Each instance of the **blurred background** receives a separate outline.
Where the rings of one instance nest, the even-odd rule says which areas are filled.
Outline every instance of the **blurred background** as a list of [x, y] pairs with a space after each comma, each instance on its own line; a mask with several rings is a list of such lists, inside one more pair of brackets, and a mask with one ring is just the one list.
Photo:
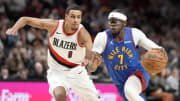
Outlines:
[[[83, 9], [83, 19], [82, 23], [90, 33], [93, 40], [97, 33], [106, 29], [108, 25], [106, 22], [108, 13], [112, 10], [116, 8], [125, 8], [129, 10], [128, 15], [128, 26], [132, 27], [136, 27], [140, 29], [152, 40], [158, 44], [164, 47], [168, 53], [168, 63], [166, 69], [162, 72], [156, 75], [150, 75], [151, 78], [149, 86], [145, 92], [143, 92], [149, 101], [180, 101], [179, 96], [179, 81], [180, 59], [180, 1], [178, 0], [0, 0], [0, 79], [0, 83], [6, 81], [11, 82], [19, 81], [40, 82], [38, 81], [46, 82], [46, 71], [48, 68], [46, 60], [47, 56], [48, 43], [48, 39], [49, 35], [47, 31], [34, 28], [27, 26], [20, 30], [17, 37], [12, 36], [8, 36], [5, 34], [6, 30], [14, 24], [20, 17], [24, 16], [28, 16], [41, 18], [62, 19], [64, 18], [65, 9], [69, 5], [74, 3], [80, 5]], [[112, 84], [112, 81], [108, 74], [104, 64], [102, 63], [96, 72], [89, 75], [94, 81], [96, 83], [107, 83]], [[141, 49], [140, 51], [142, 55], [145, 51]]]

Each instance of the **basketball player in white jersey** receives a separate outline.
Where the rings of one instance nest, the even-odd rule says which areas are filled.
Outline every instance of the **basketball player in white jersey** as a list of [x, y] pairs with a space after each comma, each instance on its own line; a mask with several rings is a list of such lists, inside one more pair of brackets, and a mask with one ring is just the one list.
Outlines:
[[70, 88], [72, 88], [74, 92], [78, 95], [81, 101], [97, 101], [99, 100], [98, 95], [92, 81], [90, 79], [84, 66], [87, 64], [87, 59], [92, 47], [92, 42], [91, 37], [88, 31], [84, 28], [82, 24], [80, 24], [82, 19], [82, 12], [79, 6], [75, 5], [71, 5], [66, 9], [65, 20], [61, 20], [43, 19], [28, 17], [21, 17], [12, 28], [8, 29], [6, 33], [10, 35], [16, 35], [18, 30], [26, 25], [30, 25], [30, 26], [42, 29], [46, 29], [50, 33], [49, 42], [48, 59], [48, 64], [49, 68], [47, 72], [47, 77], [49, 85], [49, 91], [51, 95], [55, 97], [56, 101], [66, 101], [66, 96], [69, 89]]

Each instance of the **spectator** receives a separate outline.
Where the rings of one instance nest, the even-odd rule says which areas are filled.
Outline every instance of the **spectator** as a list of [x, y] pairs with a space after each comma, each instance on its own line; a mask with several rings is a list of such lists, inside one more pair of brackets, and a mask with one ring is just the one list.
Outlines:
[[14, 48], [7, 59], [6, 63], [8, 66], [10, 74], [12, 75], [17, 73], [19, 69], [18, 70], [18, 66], [21, 62], [22, 61], [21, 58], [19, 50], [20, 49]]
[[19, 70], [20, 71], [16, 73], [18, 74], [13, 75], [12, 78], [14, 80], [21, 81], [28, 80], [29, 79], [28, 72], [30, 72], [26, 69], [23, 68]]
[[179, 83], [178, 79], [179, 81], [179, 70], [176, 68], [175, 67], [172, 71], [172, 74], [167, 78], [167, 82], [170, 86], [171, 89], [175, 91], [176, 92], [174, 92], [177, 97], [179, 94], [178, 95], [179, 91], [178, 93], [179, 86], [178, 88], [179, 84], [177, 83]]
[[4, 47], [2, 41], [0, 39], [0, 51], [2, 51]]
[[151, 79], [150, 78], [148, 89], [147, 87], [146, 94], [147, 96], [151, 96], [152, 97], [153, 96], [154, 97], [154, 101], [159, 101], [156, 99], [159, 99], [163, 101], [174, 101], [174, 95], [171, 93], [169, 93], [163, 90], [165, 88], [160, 84], [159, 79], [161, 78], [157, 75], [150, 75]]
[[10, 79], [9, 72], [8, 68], [2, 68], [0, 74], [0, 80], [9, 80]]
[[6, 58], [4, 54], [4, 51], [0, 50], [0, 70], [1, 68], [1, 67], [5, 65], [5, 62], [4, 62]]
[[30, 79], [35, 80], [46, 80], [46, 79], [43, 66], [40, 62], [36, 62], [34, 66], [34, 70], [33, 68], [34, 71], [33, 71], [31, 76]]

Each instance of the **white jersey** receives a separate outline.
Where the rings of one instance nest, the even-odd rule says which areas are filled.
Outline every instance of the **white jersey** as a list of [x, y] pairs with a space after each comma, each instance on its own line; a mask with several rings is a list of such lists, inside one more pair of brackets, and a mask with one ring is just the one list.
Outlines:
[[84, 59], [86, 50], [85, 47], [81, 46], [79, 43], [78, 37], [80, 30], [84, 28], [83, 25], [80, 24], [78, 28], [74, 33], [69, 35], [64, 32], [64, 28], [65, 20], [60, 20], [59, 19], [58, 24], [54, 32], [50, 35], [49, 40], [48, 60], [48, 64], [50, 68], [59, 69], [63, 69], [72, 68], [81, 64], [82, 60]]

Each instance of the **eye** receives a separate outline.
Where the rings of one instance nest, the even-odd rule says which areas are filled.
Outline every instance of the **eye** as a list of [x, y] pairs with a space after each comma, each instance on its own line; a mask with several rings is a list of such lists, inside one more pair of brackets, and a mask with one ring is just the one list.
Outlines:
[[80, 19], [82, 17], [80, 16], [76, 17]]
[[115, 20], [109, 20], [109, 23], [113, 24], [111, 23], [116, 24], [119, 22]]
[[71, 18], [75, 18], [76, 17], [72, 15]]
[[121, 24], [122, 22], [118, 19], [110, 19], [107, 21], [111, 24]]

